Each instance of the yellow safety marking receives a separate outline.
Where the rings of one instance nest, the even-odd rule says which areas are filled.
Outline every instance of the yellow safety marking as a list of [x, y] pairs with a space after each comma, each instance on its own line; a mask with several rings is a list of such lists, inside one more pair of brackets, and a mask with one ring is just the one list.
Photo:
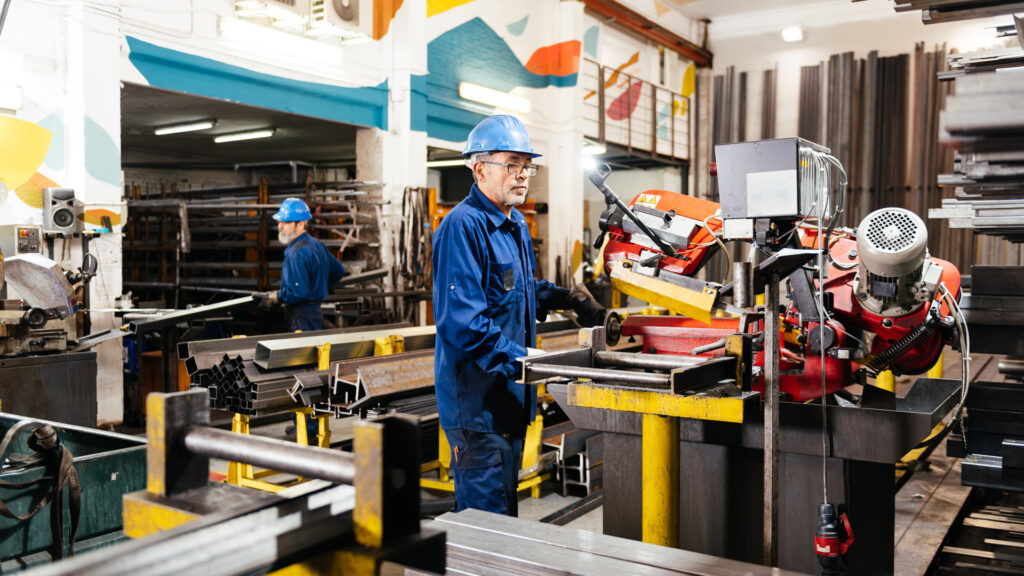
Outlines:
[[353, 443], [356, 468], [359, 472], [356, 476], [354, 484], [356, 491], [356, 506], [353, 512], [353, 520], [357, 542], [365, 547], [379, 548], [383, 540], [383, 495], [382, 491], [384, 482], [383, 459], [383, 425], [363, 421], [356, 425], [353, 430]]
[[167, 489], [164, 474], [167, 464], [166, 460], [167, 442], [165, 431], [166, 412], [164, 399], [163, 395], [151, 394], [146, 398], [147, 429], [147, 491], [152, 494], [163, 496], [167, 494]]
[[611, 271], [611, 281], [613, 289], [684, 316], [689, 317], [709, 325], [711, 324], [711, 311], [719, 293], [714, 288], [706, 287], [701, 291], [691, 290], [665, 281], [632, 271], [633, 262], [620, 261], [615, 263]]
[[679, 422], [676, 418], [644, 413], [642, 428], [642, 540], [648, 543], [671, 547], [678, 547], [679, 531]]
[[392, 353], [405, 353], [404, 341], [404, 337], [400, 335], [393, 335], [389, 337], [391, 341]]
[[454, 492], [454, 485], [452, 481], [439, 480], [428, 478], [420, 478], [420, 486], [424, 488], [448, 492]]
[[579, 382], [569, 384], [568, 395], [569, 404], [574, 406], [615, 410], [629, 412], [705, 420], [739, 423], [743, 423], [744, 403], [743, 398], [719, 398], [697, 395], [682, 396], [667, 392], [612, 387]]
[[374, 339], [374, 351], [373, 355], [376, 356], [390, 355], [393, 351], [393, 347], [392, 340], [388, 337], [380, 337]]
[[876, 387], [891, 392], [895, 392], [895, 376], [890, 370], [886, 370], [879, 373], [876, 377]]
[[934, 365], [927, 371], [927, 377], [932, 378], [943, 378], [943, 369], [944, 353], [940, 353], [940, 354]]
[[198, 514], [191, 513], [150, 500], [147, 492], [134, 492], [123, 496], [123, 533], [130, 538], [141, 538], [159, 532], [171, 529], [199, 518]]
[[318, 370], [322, 371], [330, 369], [330, 353], [331, 345], [328, 341], [317, 345]]

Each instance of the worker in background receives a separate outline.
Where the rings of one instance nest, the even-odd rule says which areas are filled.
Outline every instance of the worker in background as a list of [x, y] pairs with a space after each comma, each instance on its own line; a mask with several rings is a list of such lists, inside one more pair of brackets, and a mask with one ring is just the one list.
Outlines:
[[267, 307], [279, 302], [285, 305], [287, 322], [290, 330], [310, 331], [323, 329], [323, 318], [321, 304], [327, 297], [330, 290], [345, 274], [345, 268], [320, 241], [311, 237], [307, 232], [307, 222], [313, 218], [306, 203], [298, 198], [286, 198], [273, 218], [278, 224], [278, 239], [285, 247], [280, 290], [255, 294]]
[[585, 290], [560, 288], [545, 280], [535, 280], [535, 261], [528, 226], [522, 214], [514, 208], [525, 201], [530, 180], [538, 168], [531, 163], [536, 157], [523, 124], [513, 116], [498, 115], [485, 118], [470, 133], [463, 155], [475, 178], [468, 197], [445, 216], [433, 237], [433, 303], [437, 333], [435, 349], [435, 384], [440, 422], [451, 447], [457, 510], [472, 508], [516, 516], [518, 477], [526, 428], [536, 417], [536, 388], [517, 383], [522, 369], [518, 360], [537, 346], [536, 321], [545, 319], [548, 311], [572, 307], [583, 325], [602, 325], [605, 311]]

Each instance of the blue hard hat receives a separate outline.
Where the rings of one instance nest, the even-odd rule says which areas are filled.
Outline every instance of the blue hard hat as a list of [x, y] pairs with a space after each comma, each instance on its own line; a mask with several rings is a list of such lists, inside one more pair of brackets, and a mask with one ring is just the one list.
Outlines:
[[493, 115], [482, 120], [470, 133], [462, 155], [467, 159], [473, 154], [484, 152], [499, 152], [503, 151], [529, 154], [534, 158], [541, 156], [533, 151], [526, 129], [519, 119], [510, 115]]
[[312, 216], [307, 204], [301, 199], [297, 198], [287, 198], [282, 203], [277, 213], [273, 215], [273, 219], [280, 222], [297, 222], [310, 220]]

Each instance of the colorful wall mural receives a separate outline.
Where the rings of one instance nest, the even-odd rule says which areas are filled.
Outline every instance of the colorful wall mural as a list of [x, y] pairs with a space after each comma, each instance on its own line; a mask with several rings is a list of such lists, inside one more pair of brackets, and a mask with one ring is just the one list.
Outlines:
[[296, 80], [281, 76], [264, 73], [163, 47], [128, 35], [129, 60], [151, 86], [251, 105], [358, 125], [388, 129], [388, 80], [376, 86], [348, 87], [329, 84]]
[[[414, 100], [413, 129], [425, 130], [428, 136], [453, 142], [462, 142], [476, 123], [495, 112], [495, 108], [462, 100], [458, 94], [459, 83], [468, 82], [504, 92], [512, 92], [518, 89], [562, 89], [575, 87], [578, 81], [582, 44], [580, 38], [551, 43], [551, 30], [536, 21], [543, 22], [543, 10], [551, 10], [551, 4], [538, 1], [520, 3], [511, 9], [507, 3], [490, 0], [427, 0], [428, 27], [427, 75], [413, 77]], [[520, 91], [516, 94], [528, 96], [529, 92]]]

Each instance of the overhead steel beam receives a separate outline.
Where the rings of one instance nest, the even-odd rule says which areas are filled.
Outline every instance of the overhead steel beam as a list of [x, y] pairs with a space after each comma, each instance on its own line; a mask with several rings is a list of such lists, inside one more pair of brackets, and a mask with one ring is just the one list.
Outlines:
[[639, 13], [614, 0], [582, 0], [584, 5], [591, 10], [615, 21], [626, 28], [691, 60], [699, 67], [711, 67], [713, 55], [709, 50], [689, 41], [652, 21]]

